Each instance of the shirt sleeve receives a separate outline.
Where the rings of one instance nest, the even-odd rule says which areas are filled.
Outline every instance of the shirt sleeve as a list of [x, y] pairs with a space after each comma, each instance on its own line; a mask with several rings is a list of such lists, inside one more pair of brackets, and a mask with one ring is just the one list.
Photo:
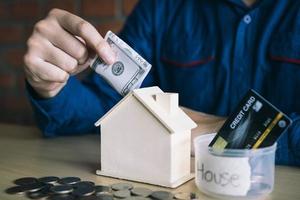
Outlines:
[[[61, 135], [71, 135], [97, 132], [97, 128], [93, 124], [122, 98], [119, 94], [96, 73], [94, 71], [82, 81], [79, 80], [75, 77], [71, 77], [68, 81], [66, 85], [55, 97], [46, 99], [39, 98], [31, 86], [27, 82], [27, 91], [29, 99], [33, 108], [37, 124], [42, 131], [45, 137], [51, 137]], [[151, 0], [144, 0], [139, 2], [127, 21], [123, 29], [119, 35], [126, 42], [136, 50], [144, 58], [151, 63], [152, 59], [152, 36], [151, 38], [152, 26], [151, 24], [153, 4]], [[144, 81], [142, 87], [153, 85], [154, 80], [152, 69]]]
[[276, 164], [283, 165], [287, 165], [300, 166], [300, 115], [296, 113], [294, 113], [290, 115], [293, 121], [293, 123], [289, 129], [280, 137], [277, 143], [276, 160]]

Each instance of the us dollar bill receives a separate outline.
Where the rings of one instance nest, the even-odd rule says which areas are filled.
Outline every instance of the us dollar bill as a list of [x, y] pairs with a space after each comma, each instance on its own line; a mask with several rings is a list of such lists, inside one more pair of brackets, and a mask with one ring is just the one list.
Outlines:
[[98, 55], [92, 61], [90, 67], [95, 70], [95, 72], [102, 76], [115, 90], [119, 93], [124, 96], [131, 91], [140, 87], [143, 81], [151, 69], [151, 65], [126, 43], [111, 31], [108, 31], [104, 39], [106, 40], [116, 55], [116, 62], [111, 65], [106, 64]]

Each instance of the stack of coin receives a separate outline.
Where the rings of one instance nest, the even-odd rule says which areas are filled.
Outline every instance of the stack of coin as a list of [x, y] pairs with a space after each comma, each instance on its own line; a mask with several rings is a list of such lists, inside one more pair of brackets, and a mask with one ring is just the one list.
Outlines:
[[111, 186], [99, 185], [95, 185], [95, 183], [90, 181], [81, 181], [81, 179], [77, 177], [65, 177], [61, 178], [54, 176], [48, 176], [39, 178], [31, 177], [26, 177], [18, 179], [14, 181], [15, 185], [13, 187], [6, 189], [6, 194], [14, 194], [23, 195], [30, 199], [64, 200], [115, 200], [119, 199], [128, 200], [170, 200], [174, 199], [187, 200], [196, 199], [196, 195], [193, 193], [182, 193], [182, 192], [174, 194], [170, 192], [164, 191], [153, 191], [147, 188], [139, 187], [134, 187], [132, 184], [123, 182], [110, 185]]

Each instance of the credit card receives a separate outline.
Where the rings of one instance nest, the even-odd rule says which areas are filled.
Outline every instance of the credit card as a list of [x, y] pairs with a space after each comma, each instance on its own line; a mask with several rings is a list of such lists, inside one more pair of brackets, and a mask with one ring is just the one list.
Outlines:
[[282, 133], [290, 126], [292, 122], [290, 118], [278, 109], [256, 92], [251, 89], [247, 93], [233, 113], [229, 117], [219, 131], [215, 137], [209, 145], [211, 147], [215, 150], [232, 149], [253, 149], [257, 148], [270, 146], [274, 144]]

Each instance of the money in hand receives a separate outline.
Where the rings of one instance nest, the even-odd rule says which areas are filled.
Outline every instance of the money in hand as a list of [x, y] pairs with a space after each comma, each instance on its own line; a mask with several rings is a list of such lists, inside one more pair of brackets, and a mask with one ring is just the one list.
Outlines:
[[100, 75], [116, 90], [122, 95], [124, 96], [131, 91], [140, 87], [147, 74], [148, 74], [151, 68], [151, 64], [150, 64], [128, 45], [116, 35], [112, 32], [108, 31], [104, 39], [107, 41], [116, 55], [116, 62], [111, 65], [106, 64], [98, 55], [92, 60], [91, 68]]

